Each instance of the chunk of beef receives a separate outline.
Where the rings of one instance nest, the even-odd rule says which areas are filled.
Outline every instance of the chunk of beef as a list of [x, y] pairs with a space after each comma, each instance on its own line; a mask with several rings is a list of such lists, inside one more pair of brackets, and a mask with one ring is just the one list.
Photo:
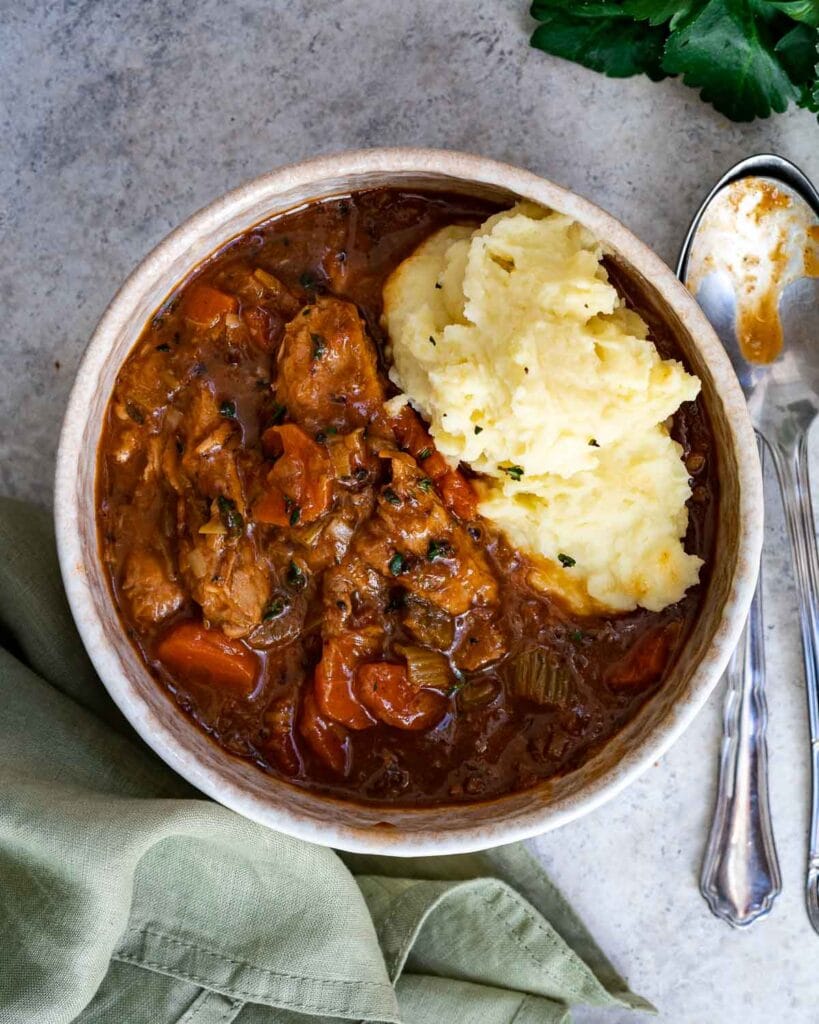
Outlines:
[[459, 625], [458, 639], [453, 654], [453, 662], [461, 671], [474, 671], [499, 659], [508, 651], [508, 641], [502, 629], [496, 620], [494, 610], [486, 608], [475, 608], [465, 615]]
[[240, 465], [240, 440], [238, 428], [233, 421], [222, 417], [214, 394], [204, 382], [196, 382], [188, 416], [180, 426], [184, 441], [181, 454], [174, 445], [166, 445], [162, 455], [164, 477], [177, 493], [177, 516], [179, 573], [193, 599], [201, 606], [204, 619], [231, 637], [243, 637], [259, 623], [270, 592], [270, 573], [266, 561], [261, 558], [254, 540], [246, 531], [247, 501]]
[[164, 547], [151, 550], [144, 547], [134, 548], [129, 551], [124, 563], [120, 590], [134, 620], [144, 629], [157, 624], [179, 610], [184, 602], [184, 592], [176, 579], [170, 554]]
[[229, 638], [245, 637], [260, 622], [270, 594], [269, 569], [260, 557], [252, 540], [244, 535], [235, 538], [225, 534], [202, 535], [195, 530], [180, 539], [179, 550], [179, 570], [189, 593], [202, 609], [203, 618], [210, 624], [219, 627]]
[[497, 600], [498, 586], [485, 556], [462, 526], [451, 516], [434, 490], [416, 467], [401, 459], [393, 459], [393, 481], [380, 493], [374, 518], [358, 533], [353, 548], [367, 564], [387, 578], [392, 577], [414, 595], [434, 605], [450, 615], [459, 615], [474, 606], [494, 604]]
[[364, 425], [380, 411], [384, 398], [383, 386], [378, 375], [376, 350], [354, 305], [334, 298], [320, 297], [314, 305], [306, 306], [287, 326], [280, 351], [276, 391], [278, 401], [287, 408], [289, 417], [312, 434], [328, 428], [347, 431]]

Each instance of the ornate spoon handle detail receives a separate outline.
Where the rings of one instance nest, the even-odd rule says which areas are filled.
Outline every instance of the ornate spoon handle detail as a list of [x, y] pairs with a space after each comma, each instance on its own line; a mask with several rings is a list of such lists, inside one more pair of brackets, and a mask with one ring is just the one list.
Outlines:
[[819, 562], [810, 489], [806, 429], [802, 429], [773, 448], [774, 462], [782, 488], [787, 524], [792, 547], [799, 599], [801, 628], [807, 695], [811, 748], [811, 802], [806, 883], [806, 900], [809, 919], [814, 929], [819, 932], [819, 794]]
[[[714, 914], [736, 927], [745, 927], [770, 911], [773, 901], [781, 890], [781, 880], [770, 815], [766, 746], [767, 706], [764, 692], [765, 670], [762, 595], [762, 580], [760, 574], [747, 623], [727, 671], [728, 688], [725, 701], [718, 787], [714, 817], [701, 873], [701, 891]], [[757, 435], [760, 460], [764, 462], [765, 442]]]

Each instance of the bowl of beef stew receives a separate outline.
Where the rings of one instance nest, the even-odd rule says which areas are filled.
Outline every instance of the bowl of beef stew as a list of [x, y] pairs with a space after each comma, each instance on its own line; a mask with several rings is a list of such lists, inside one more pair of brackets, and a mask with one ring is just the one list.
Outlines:
[[[695, 303], [660, 260], [615, 220], [585, 200], [525, 171], [460, 153], [412, 150], [375, 150], [324, 158], [275, 171], [214, 202], [166, 238], [136, 269], [107, 309], [88, 347], [66, 413], [58, 459], [55, 517], [62, 571], [74, 618], [100, 677], [140, 736], [181, 775], [214, 799], [273, 828], [341, 849], [404, 855], [477, 849], [537, 834], [585, 813], [624, 787], [679, 736], [715, 685], [739, 635], [754, 586], [761, 541], [761, 487], [753, 435], [741, 393], [723, 350]], [[690, 473], [684, 552], [700, 564], [698, 582], [666, 607], [613, 609], [592, 601], [585, 609], [534, 583], [538, 562], [481, 512], [481, 473], [438, 450], [444, 437], [398, 392], [384, 307], [384, 286], [418, 247], [446, 227], [474, 230], [522, 200], [571, 219], [602, 242], [606, 278], [645, 323], [653, 347], [700, 379], [701, 392], [671, 415], [667, 429]], [[519, 483], [523, 469], [512, 462], [499, 472]], [[561, 551], [557, 568], [571, 571], [576, 559]]]

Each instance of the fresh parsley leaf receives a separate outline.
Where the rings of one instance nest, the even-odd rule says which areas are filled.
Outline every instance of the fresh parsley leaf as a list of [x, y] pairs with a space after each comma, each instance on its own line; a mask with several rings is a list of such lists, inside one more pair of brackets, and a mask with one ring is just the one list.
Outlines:
[[616, 78], [643, 73], [656, 80], [668, 75], [681, 76], [684, 84], [699, 90], [702, 99], [733, 120], [746, 121], [785, 110], [792, 101], [819, 112], [819, 0], [534, 0], [530, 13], [541, 23], [532, 35], [531, 45]]
[[816, 30], [805, 24], [797, 24], [778, 41], [775, 47], [775, 52], [792, 81], [803, 90], [799, 101], [801, 105], [814, 110], [810, 87], [817, 75], [817, 64], [819, 64], [819, 50], [817, 46], [819, 34]]
[[756, 117], [767, 117], [772, 111], [783, 112], [790, 101], [799, 99], [799, 92], [774, 54], [761, 19], [755, 16], [752, 0], [709, 0], [702, 8], [668, 37], [662, 67], [671, 74], [681, 74], [686, 85], [700, 89], [701, 98], [735, 121], [749, 121]]
[[647, 26], [628, 17], [618, 5], [604, 3], [588, 4], [559, 4], [542, 2], [533, 4], [532, 15], [542, 22], [531, 37], [531, 45], [555, 56], [574, 61], [590, 69], [618, 78], [644, 73], [655, 81], [666, 76], [661, 66], [666, 31], [661, 27]]
[[593, 18], [604, 17], [625, 17], [621, 0], [533, 0], [530, 12], [533, 18], [542, 19], [555, 11], [563, 11], [571, 13], [577, 17]]
[[774, 0], [769, 0], [768, 6], [778, 9], [794, 20], [815, 27], [819, 27], [819, 0], [782, 0], [778, 2]]
[[572, 557], [564, 553], [559, 553], [557, 557], [561, 565], [565, 568], [570, 568], [576, 565], [576, 560]]
[[672, 27], [690, 12], [692, 8], [698, 5], [697, 0], [623, 0], [622, 9], [625, 13], [638, 20], [646, 20], [653, 26], [658, 26], [670, 21]]

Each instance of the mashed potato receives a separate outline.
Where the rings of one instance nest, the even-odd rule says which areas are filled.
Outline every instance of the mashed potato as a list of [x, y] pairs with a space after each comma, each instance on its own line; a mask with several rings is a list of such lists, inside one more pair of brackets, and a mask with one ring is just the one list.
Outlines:
[[701, 559], [685, 553], [681, 540], [687, 528], [688, 474], [681, 460], [681, 447], [670, 438], [664, 421], [684, 402], [696, 398], [700, 382], [675, 361], [661, 359], [640, 316], [626, 308], [601, 265], [602, 247], [581, 224], [526, 203], [511, 210], [491, 217], [477, 230], [455, 225], [437, 232], [396, 269], [384, 288], [385, 322], [391, 340], [392, 378], [429, 423], [438, 448], [453, 465], [463, 461], [485, 476], [480, 484], [482, 514], [495, 521], [515, 545], [542, 558], [541, 585], [558, 590], [577, 611], [659, 609], [680, 599], [697, 580]]

